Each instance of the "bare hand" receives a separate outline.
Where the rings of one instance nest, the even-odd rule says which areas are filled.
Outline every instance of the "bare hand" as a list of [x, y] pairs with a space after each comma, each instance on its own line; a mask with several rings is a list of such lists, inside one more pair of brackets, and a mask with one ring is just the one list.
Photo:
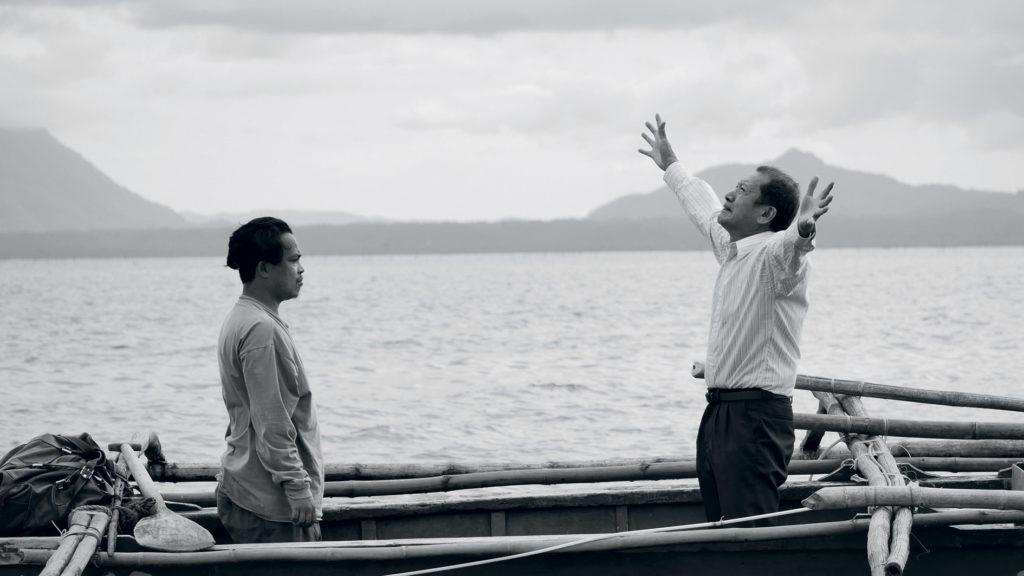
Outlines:
[[820, 195], [815, 198], [814, 191], [818, 182], [818, 178], [814, 176], [808, 186], [807, 193], [802, 197], [797, 218], [799, 234], [803, 237], [810, 237], [816, 230], [816, 221], [829, 210], [829, 205], [833, 199], [832, 192], [834, 183], [830, 182]]
[[312, 497], [307, 497], [298, 499], [289, 499], [289, 503], [291, 510], [291, 523], [304, 528], [312, 525], [316, 520], [316, 509]]
[[638, 149], [638, 152], [651, 158], [660, 169], [665, 170], [672, 164], [677, 162], [677, 158], [667, 138], [665, 129], [666, 123], [661, 119], [660, 114], [656, 114], [656, 127], [649, 122], [644, 123], [653, 136], [653, 140], [647, 133], [642, 133], [643, 139], [651, 146], [651, 150]]

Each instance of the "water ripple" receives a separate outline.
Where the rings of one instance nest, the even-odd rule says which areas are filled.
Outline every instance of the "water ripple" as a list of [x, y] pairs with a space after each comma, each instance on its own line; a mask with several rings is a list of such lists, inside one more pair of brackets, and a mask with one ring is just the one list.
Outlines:
[[[702, 383], [687, 376], [692, 361], [704, 357], [715, 261], [703, 252], [344, 257], [307, 256], [310, 278], [300, 299], [282, 306], [315, 391], [327, 458], [346, 461], [547, 460], [685, 456], [693, 453], [694, 432], [705, 404]], [[0, 319], [0, 384], [6, 400], [0, 424], [0, 452], [43, 432], [91, 432], [101, 443], [127, 438], [143, 429], [158, 429], [172, 459], [213, 462], [220, 456], [227, 419], [220, 393], [215, 344], [220, 323], [239, 293], [236, 276], [225, 271], [219, 258], [0, 261], [0, 290], [6, 297]], [[1024, 308], [1012, 298], [1024, 292], [1024, 247], [992, 248], [816, 251], [801, 369], [804, 373], [910, 386], [1024, 396]], [[928, 407], [928, 418], [978, 418], [1022, 421], [1022, 415]], [[868, 410], [882, 417], [916, 417], [921, 411], [903, 403], [868, 401]], [[797, 396], [795, 409], [812, 413], [817, 406], [810, 397]]]

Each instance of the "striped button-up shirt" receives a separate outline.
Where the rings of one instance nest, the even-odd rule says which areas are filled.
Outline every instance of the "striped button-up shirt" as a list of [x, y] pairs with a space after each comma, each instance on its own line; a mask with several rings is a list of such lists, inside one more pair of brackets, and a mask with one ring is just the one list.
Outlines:
[[807, 255], [813, 248], [812, 238], [800, 237], [795, 223], [785, 231], [760, 233], [732, 243], [729, 233], [716, 221], [723, 206], [708, 183], [691, 175], [677, 161], [666, 170], [664, 180], [677, 196], [692, 221], [710, 242], [720, 267], [714, 290], [705, 373], [708, 388], [758, 388], [782, 395], [791, 395], [795, 384], [802, 324], [808, 308], [807, 285], [809, 263]]

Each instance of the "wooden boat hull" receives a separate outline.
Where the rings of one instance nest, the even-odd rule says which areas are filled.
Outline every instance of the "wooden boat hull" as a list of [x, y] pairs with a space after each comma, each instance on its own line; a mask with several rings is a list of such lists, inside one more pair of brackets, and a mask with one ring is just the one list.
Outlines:
[[[608, 539], [525, 558], [454, 571], [460, 575], [547, 574], [562, 576], [581, 574], [756, 574], [761, 575], [829, 572], [831, 576], [869, 573], [865, 549], [868, 520], [850, 511], [814, 511], [780, 517], [775, 528], [723, 528], [652, 534], [622, 534], [629, 531], [705, 522], [698, 489], [691, 481], [623, 482], [608, 486], [517, 487], [415, 495], [331, 499], [325, 507], [323, 527], [325, 542], [305, 545], [226, 545], [227, 538], [212, 508], [184, 514], [208, 528], [222, 544], [207, 552], [171, 554], [140, 550], [128, 537], [122, 537], [114, 559], [100, 553], [86, 574], [211, 574], [322, 574], [384, 575], [499, 557], [598, 534], [616, 534]], [[1009, 522], [987, 527], [928, 525], [928, 514], [917, 514], [908, 569], [913, 574], [963, 574], [970, 570], [988, 574], [1015, 574], [1024, 569], [1024, 529]], [[15, 544], [7, 543], [6, 563], [0, 558], [0, 576], [38, 573], [48, 551]], [[782, 488], [783, 508], [797, 508], [800, 501], [821, 487], [845, 482], [790, 482]], [[932, 482], [1002, 489], [1009, 480], [992, 476]], [[1016, 513], [1016, 522], [1024, 522], [1024, 513]]]
[[[675, 575], [679, 574], [782, 575], [828, 573], [833, 576], [868, 574], [864, 549], [865, 531], [853, 530], [846, 534], [751, 541], [662, 544], [606, 551], [584, 547], [453, 571], [461, 575], [510, 575], [533, 574], [559, 576], [582, 575]], [[365, 542], [326, 542], [325, 555], [315, 558], [299, 553], [310, 548], [261, 546], [258, 550], [223, 547], [181, 558], [181, 554], [145, 552], [120, 552], [112, 562], [99, 555], [98, 566], [87, 569], [86, 574], [223, 575], [338, 574], [376, 576], [481, 560], [542, 543], [534, 537], [496, 537], [477, 550], [467, 549], [467, 539], [402, 540], [377, 542], [370, 546]], [[928, 528], [914, 530], [916, 538], [907, 567], [911, 574], [943, 575], [982, 574], [1015, 574], [1024, 569], [1024, 543], [1019, 528], [984, 529]], [[37, 574], [40, 566], [0, 566], [0, 574]], [[416, 555], [417, 548], [449, 546], [450, 551], [431, 551], [427, 557]], [[757, 532], [759, 528], [735, 529]]]

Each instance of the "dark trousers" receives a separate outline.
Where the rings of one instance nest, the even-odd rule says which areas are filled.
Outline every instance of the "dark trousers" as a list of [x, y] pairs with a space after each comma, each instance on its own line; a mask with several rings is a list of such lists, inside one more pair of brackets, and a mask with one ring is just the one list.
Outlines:
[[218, 517], [232, 539], [234, 543], [304, 542], [316, 542], [321, 541], [321, 530], [318, 522], [305, 528], [284, 522], [277, 522], [264, 519], [244, 508], [238, 506], [218, 489], [216, 493]]
[[[791, 399], [760, 390], [732, 391], [713, 391], [708, 394], [708, 403], [700, 424], [697, 443], [697, 470], [701, 493], [708, 521], [738, 518], [778, 511], [779, 503], [778, 489], [787, 477], [788, 463], [793, 451], [795, 437]], [[752, 525], [773, 525], [772, 521], [758, 521]]]

